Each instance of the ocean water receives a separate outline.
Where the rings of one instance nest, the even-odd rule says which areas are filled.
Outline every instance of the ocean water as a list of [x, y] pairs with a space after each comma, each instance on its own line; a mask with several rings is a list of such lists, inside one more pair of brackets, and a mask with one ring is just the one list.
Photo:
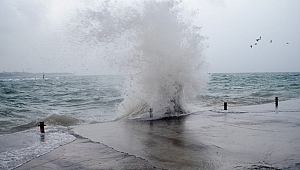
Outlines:
[[[81, 124], [86, 124], [100, 122], [113, 121], [120, 116], [119, 111], [119, 105], [122, 105], [126, 94], [125, 83], [128, 79], [124, 76], [71, 76], [66, 77], [55, 77], [43, 79], [39, 78], [21, 78], [17, 79], [11, 78], [0, 79], [0, 144], [0, 167], [7, 169], [15, 167], [33, 158], [48, 152], [57, 147], [67, 143], [75, 139], [68, 131], [68, 126], [75, 126]], [[191, 113], [199, 111], [212, 110], [223, 110], [223, 102], [228, 102], [228, 108], [239, 106], [257, 105], [274, 102], [274, 97], [279, 97], [279, 101], [282, 101], [300, 98], [300, 73], [233, 73], [229, 74], [215, 73], [210, 75], [210, 81], [198, 95], [194, 99], [182, 101], [188, 105], [186, 109]], [[44, 121], [46, 125], [46, 132], [44, 137], [40, 135], [38, 124], [40, 121]]]
[[124, 79], [119, 76], [76, 76], [72, 77], [58, 77], [42, 79], [38, 78], [12, 79], [0, 79], [1, 92], [0, 96], [1, 100], [1, 118], [0, 133], [11, 133], [16, 131], [25, 130], [36, 125], [36, 123], [42, 120], [51, 125], [57, 125], [68, 126], [75, 125], [80, 123], [101, 122], [113, 119], [116, 111], [114, 107], [122, 101], [122, 86]]
[[202, 102], [202, 106], [207, 106], [211, 107], [218, 106], [220, 103], [227, 102], [230, 106], [235, 106], [257, 105], [261, 104], [274, 102], [274, 97], [279, 97], [279, 100], [283, 101], [292, 99], [296, 99], [300, 97], [300, 76], [299, 72], [297, 73], [250, 73], [214, 74], [211, 75], [211, 79], [207, 86], [205, 92], [198, 96], [198, 99]]
[[[70, 126], [85, 123], [91, 123], [111, 121], [118, 117], [118, 108], [124, 100], [126, 94], [124, 85], [127, 80], [125, 76], [70, 76], [66, 77], [56, 77], [43, 79], [37, 78], [13, 79], [0, 79], [0, 119], [0, 134], [6, 134], [29, 129], [35, 127], [39, 121], [45, 121], [47, 124], [55, 126]], [[228, 74], [216, 73], [210, 74], [210, 81], [194, 99], [183, 101], [191, 107], [186, 109], [193, 112], [218, 108], [222, 108], [224, 102], [227, 102], [229, 107], [253, 105], [256, 105], [274, 102], [275, 97], [279, 97], [280, 101], [300, 98], [300, 73], [232, 73]]]

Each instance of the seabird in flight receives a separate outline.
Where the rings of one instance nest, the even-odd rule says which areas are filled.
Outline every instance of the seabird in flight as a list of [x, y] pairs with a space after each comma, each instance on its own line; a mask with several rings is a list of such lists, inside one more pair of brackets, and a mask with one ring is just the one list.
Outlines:
[[261, 39], [261, 35], [259, 39], [256, 39], [256, 41], [262, 40]]

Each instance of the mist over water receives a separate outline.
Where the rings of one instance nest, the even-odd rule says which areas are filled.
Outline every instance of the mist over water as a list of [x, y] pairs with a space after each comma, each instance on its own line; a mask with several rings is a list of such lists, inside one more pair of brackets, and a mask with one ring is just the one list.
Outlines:
[[130, 5], [123, 3], [119, 3], [107, 1], [98, 7], [88, 8], [79, 12], [80, 17], [83, 24], [77, 29], [82, 29], [85, 33], [84, 39], [95, 43], [97, 48], [101, 48], [104, 55], [111, 65], [128, 75], [128, 79], [124, 93], [124, 100], [119, 106], [119, 111], [121, 117], [130, 115], [131, 118], [141, 117], [148, 112], [149, 108], [153, 109], [154, 117], [160, 117], [167, 113], [171, 115], [176, 115], [188, 112], [188, 110], [185, 106], [185, 101], [195, 97], [199, 94], [207, 82], [204, 59], [202, 52], [204, 47], [203, 42], [204, 38], [200, 33], [201, 28], [192, 23], [193, 16], [187, 16], [190, 12], [186, 11], [182, 3], [176, 1], [169, 0], [165, 1], [150, 1], [134, 2]]

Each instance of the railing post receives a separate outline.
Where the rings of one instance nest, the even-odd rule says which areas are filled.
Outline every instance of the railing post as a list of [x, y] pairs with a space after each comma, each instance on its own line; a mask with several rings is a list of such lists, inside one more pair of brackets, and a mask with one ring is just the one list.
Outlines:
[[40, 122], [40, 125], [37, 126], [40, 126], [40, 131], [41, 133], [45, 133], [44, 128], [44, 126], [47, 126], [43, 123], [45, 122]]
[[149, 109], [150, 117], [151, 119], [153, 116], [153, 112], [152, 114], [153, 110], [152, 108]]
[[277, 109], [278, 106], [278, 97], [275, 97], [275, 105]]
[[224, 110], [227, 110], [227, 102], [224, 102]]

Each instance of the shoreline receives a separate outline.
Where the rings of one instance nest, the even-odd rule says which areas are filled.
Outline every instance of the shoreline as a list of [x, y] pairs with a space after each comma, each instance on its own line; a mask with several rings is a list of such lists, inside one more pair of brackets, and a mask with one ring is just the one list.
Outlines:
[[213, 110], [201, 112], [182, 117], [151, 121], [141, 121], [129, 120], [76, 126], [72, 128], [76, 138], [75, 141], [59, 147], [48, 153], [22, 165], [15, 169], [120, 169], [237, 169], [283, 169], [287, 170], [294, 169], [300, 169], [300, 134], [299, 130], [300, 124], [300, 99], [280, 102], [277, 110], [273, 103], [253, 106], [248, 106], [231, 108], [227, 111], [219, 110]]

